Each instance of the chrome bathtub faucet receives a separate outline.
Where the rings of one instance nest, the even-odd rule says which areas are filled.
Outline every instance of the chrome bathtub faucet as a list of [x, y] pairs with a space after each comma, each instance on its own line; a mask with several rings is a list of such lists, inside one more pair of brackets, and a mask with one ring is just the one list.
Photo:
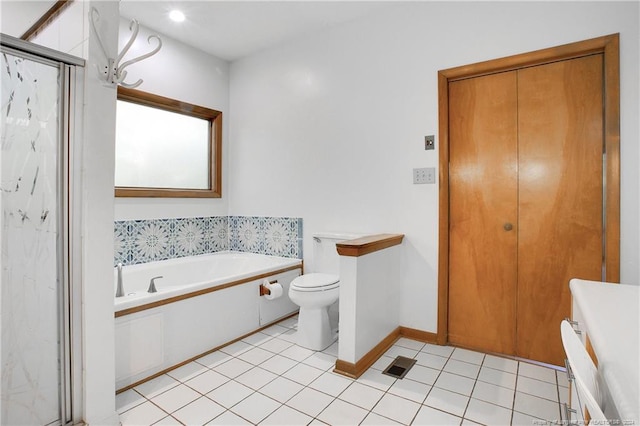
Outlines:
[[151, 277], [150, 284], [148, 289], [148, 293], [153, 293], [157, 292], [157, 290], [155, 284], [155, 280], [161, 278], [163, 278], [163, 276], [157, 276], [152, 278]]
[[116, 297], [123, 297], [124, 295], [123, 282], [122, 271], [122, 267], [123, 267], [122, 263], [118, 263], [117, 266], [117, 284]]

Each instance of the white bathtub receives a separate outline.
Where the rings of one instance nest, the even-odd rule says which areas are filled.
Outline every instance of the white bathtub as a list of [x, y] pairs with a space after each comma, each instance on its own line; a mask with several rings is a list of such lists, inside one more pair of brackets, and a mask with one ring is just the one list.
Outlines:
[[[241, 337], [297, 311], [298, 307], [290, 301], [287, 294], [290, 282], [303, 271], [301, 259], [284, 258], [248, 253], [222, 252], [214, 254], [196, 256], [123, 267], [123, 285], [126, 296], [115, 298], [116, 388], [123, 389]], [[284, 287], [283, 296], [270, 301], [260, 295], [259, 288], [264, 279], [278, 282]], [[164, 276], [155, 280], [157, 293], [147, 293], [151, 277]], [[116, 273], [114, 269], [114, 296], [116, 287]]]
[[[219, 252], [219, 253], [187, 257], [127, 266], [123, 266], [123, 284], [125, 296], [115, 298], [115, 308], [116, 316], [120, 316], [128, 312], [138, 310], [146, 305], [157, 305], [157, 302], [208, 290], [214, 290], [219, 287], [265, 274], [270, 274], [284, 269], [301, 267], [301, 259], [295, 259], [240, 252]], [[152, 277], [163, 276], [155, 281], [157, 293], [147, 293]], [[114, 267], [114, 296], [117, 286], [117, 271]]]

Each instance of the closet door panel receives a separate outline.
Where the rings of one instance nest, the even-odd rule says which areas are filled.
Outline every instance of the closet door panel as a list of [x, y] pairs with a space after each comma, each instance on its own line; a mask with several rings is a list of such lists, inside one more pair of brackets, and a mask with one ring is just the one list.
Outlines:
[[[513, 354], [515, 349], [515, 304], [517, 253], [517, 113], [516, 109], [517, 99], [516, 72], [509, 72], [453, 82], [449, 86], [450, 118], [450, 182], [449, 325], [449, 341], [457, 345], [487, 351]], [[506, 223], [514, 227], [509, 231], [505, 230]]]
[[602, 153], [603, 127], [602, 58], [600, 54], [519, 70], [518, 75], [519, 184], [517, 294], [517, 355], [561, 366], [564, 358], [560, 334], [560, 323], [563, 318], [570, 317], [570, 296], [568, 281], [574, 277], [591, 280], [602, 279], [603, 244], [603, 160]]

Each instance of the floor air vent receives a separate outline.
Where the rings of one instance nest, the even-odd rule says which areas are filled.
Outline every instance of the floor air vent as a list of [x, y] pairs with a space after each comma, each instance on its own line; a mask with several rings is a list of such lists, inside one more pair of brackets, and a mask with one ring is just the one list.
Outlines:
[[413, 359], [401, 356], [397, 356], [393, 362], [383, 371], [383, 374], [399, 379], [403, 379], [404, 377], [413, 366], [416, 362], [416, 359]]

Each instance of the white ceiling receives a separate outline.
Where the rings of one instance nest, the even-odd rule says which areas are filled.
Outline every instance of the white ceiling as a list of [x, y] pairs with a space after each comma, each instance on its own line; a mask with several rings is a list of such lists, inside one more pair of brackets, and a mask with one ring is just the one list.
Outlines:
[[[218, 57], [231, 61], [311, 32], [359, 18], [375, 10], [389, 6], [390, 2], [372, 1], [262, 1], [160, 1], [120, 0], [120, 14], [128, 19], [136, 18], [140, 24]], [[186, 16], [184, 23], [176, 23], [169, 20], [168, 14], [173, 8], [180, 9]]]
[[[357, 19], [376, 10], [389, 6], [394, 1], [347, 1], [343, 0], [323, 1], [256, 1], [234, 0], [225, 1], [211, 0], [120, 0], [120, 14], [127, 19], [135, 18], [141, 24], [153, 30], [221, 58], [231, 61], [315, 31]], [[56, 0], [0, 0], [0, 31], [18, 38], [54, 4]], [[168, 18], [168, 14], [173, 8], [179, 9], [187, 16], [183, 23], [175, 23]]]

